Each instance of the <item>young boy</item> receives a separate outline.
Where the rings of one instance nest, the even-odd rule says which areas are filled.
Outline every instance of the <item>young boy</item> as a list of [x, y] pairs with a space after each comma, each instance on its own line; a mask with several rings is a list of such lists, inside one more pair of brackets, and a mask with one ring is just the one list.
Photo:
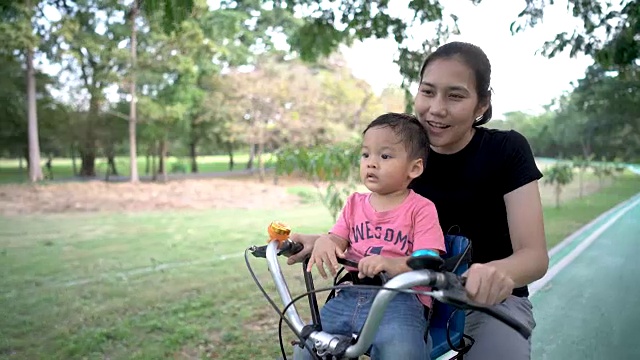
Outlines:
[[[316, 240], [307, 271], [311, 271], [313, 265], [317, 265], [320, 275], [326, 277], [323, 265], [336, 267], [335, 258], [341, 257], [360, 262], [357, 269], [347, 267], [355, 284], [382, 284], [374, 279], [383, 270], [391, 277], [411, 270], [405, 263], [413, 251], [420, 249], [432, 249], [443, 253], [445, 249], [444, 239], [434, 204], [407, 188], [409, 183], [423, 172], [429, 146], [426, 131], [414, 116], [404, 114], [390, 113], [376, 118], [363, 132], [362, 153], [360, 168], [361, 180], [371, 193], [354, 193], [347, 200], [338, 221], [329, 232]], [[429, 359], [431, 344], [425, 343], [424, 337], [427, 326], [424, 314], [424, 306], [431, 307], [431, 297], [405, 293], [398, 293], [388, 305], [370, 350], [371, 360], [386, 359], [419, 360]], [[320, 313], [323, 330], [330, 333], [350, 335], [359, 331], [363, 325], [378, 290], [355, 288], [344, 288], [324, 305]], [[305, 359], [310, 357], [306, 349], [296, 350], [296, 359]]]

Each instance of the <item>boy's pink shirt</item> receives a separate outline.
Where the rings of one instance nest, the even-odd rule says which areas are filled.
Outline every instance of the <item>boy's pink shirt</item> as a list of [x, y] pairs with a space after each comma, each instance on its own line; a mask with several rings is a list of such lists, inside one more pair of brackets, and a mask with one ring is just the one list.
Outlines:
[[[350, 260], [358, 261], [366, 256], [375, 254], [390, 257], [398, 257], [409, 256], [413, 251], [421, 249], [433, 249], [445, 254], [446, 248], [435, 205], [430, 201], [411, 190], [402, 204], [391, 210], [378, 213], [370, 204], [370, 193], [355, 193], [349, 196], [338, 220], [330, 232], [344, 239], [348, 239], [350, 244], [347, 255]], [[431, 306], [431, 297], [419, 295], [420, 301], [427, 306]], [[417, 287], [416, 290], [429, 290], [424, 287]], [[347, 268], [352, 272], [358, 269]]]

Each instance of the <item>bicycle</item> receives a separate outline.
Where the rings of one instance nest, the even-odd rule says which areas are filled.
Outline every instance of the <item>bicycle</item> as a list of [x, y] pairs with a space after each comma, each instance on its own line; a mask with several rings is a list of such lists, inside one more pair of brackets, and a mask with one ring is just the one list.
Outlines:
[[[431, 250], [419, 250], [413, 253], [406, 264], [413, 270], [390, 278], [384, 273], [380, 274], [383, 286], [361, 285], [347, 285], [379, 289], [366, 320], [359, 333], [348, 336], [327, 333], [321, 330], [317, 299], [315, 294], [322, 291], [332, 291], [346, 286], [339, 285], [315, 290], [311, 273], [305, 271], [308, 259], [303, 262], [303, 271], [307, 292], [293, 298], [281, 270], [277, 256], [290, 256], [302, 250], [303, 246], [290, 240], [290, 228], [283, 223], [273, 222], [268, 227], [269, 239], [267, 245], [249, 247], [245, 252], [245, 260], [249, 271], [257, 285], [267, 300], [280, 316], [279, 327], [280, 349], [284, 360], [287, 360], [282, 339], [282, 323], [285, 322], [300, 341], [298, 346], [305, 347], [315, 359], [356, 359], [363, 355], [367, 355], [387, 304], [399, 292], [419, 293], [431, 296], [436, 301], [463, 310], [469, 309], [483, 312], [501, 321], [515, 330], [527, 340], [531, 335], [531, 329], [509, 315], [498, 310], [475, 304], [468, 298], [464, 285], [464, 278], [447, 269], [445, 260]], [[266, 258], [270, 272], [284, 307], [281, 311], [261, 285], [250, 266], [248, 252], [258, 258]], [[294, 303], [304, 297], [308, 297], [312, 320], [311, 324], [305, 324], [300, 317]], [[446, 340], [448, 347], [458, 353], [450, 359], [456, 359], [469, 350], [473, 343], [458, 349], [454, 345], [448, 335]], [[337, 259], [340, 264], [357, 268], [357, 263], [344, 259]], [[420, 292], [410, 289], [417, 286], [431, 287], [431, 291]], [[454, 260], [459, 265], [463, 258], [463, 254]], [[312, 343], [311, 347], [306, 345], [308, 340]], [[440, 360], [442, 354], [436, 354]], [[441, 344], [434, 343], [434, 348]]]

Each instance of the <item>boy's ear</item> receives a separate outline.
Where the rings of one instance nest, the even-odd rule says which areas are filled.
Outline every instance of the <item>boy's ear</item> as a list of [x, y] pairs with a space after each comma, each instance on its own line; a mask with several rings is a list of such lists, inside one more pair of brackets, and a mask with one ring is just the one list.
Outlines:
[[421, 175], [424, 169], [424, 164], [423, 159], [419, 158], [420, 159], [413, 160], [411, 163], [409, 171], [409, 178], [414, 179]]

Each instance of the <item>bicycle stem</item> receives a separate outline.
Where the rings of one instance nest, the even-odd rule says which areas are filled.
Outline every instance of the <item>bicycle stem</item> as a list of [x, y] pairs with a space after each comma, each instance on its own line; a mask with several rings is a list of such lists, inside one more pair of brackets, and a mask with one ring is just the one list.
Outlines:
[[[273, 279], [277, 290], [283, 303], [283, 306], [287, 306], [292, 300], [290, 291], [282, 273], [278, 260], [278, 249], [279, 241], [270, 241], [268, 245], [267, 244], [266, 256], [268, 267]], [[294, 330], [299, 334], [304, 326], [304, 324], [301, 319], [294, 303], [286, 310], [286, 315], [292, 323], [295, 329]]]

